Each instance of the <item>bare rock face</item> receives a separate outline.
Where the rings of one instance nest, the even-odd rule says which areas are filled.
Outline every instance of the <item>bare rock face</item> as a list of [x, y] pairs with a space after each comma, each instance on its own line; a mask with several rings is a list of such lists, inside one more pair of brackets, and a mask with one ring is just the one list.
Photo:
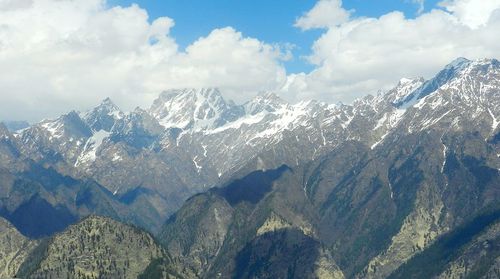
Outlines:
[[2, 218], [0, 218], [0, 278], [13, 278], [17, 273], [21, 265], [36, 246], [38, 242], [28, 239], [17, 231], [9, 222]]

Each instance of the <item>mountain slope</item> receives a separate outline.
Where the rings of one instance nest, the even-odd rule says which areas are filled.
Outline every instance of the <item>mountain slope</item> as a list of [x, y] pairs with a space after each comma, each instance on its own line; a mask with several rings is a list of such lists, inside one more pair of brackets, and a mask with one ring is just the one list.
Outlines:
[[18, 232], [9, 222], [2, 218], [0, 218], [0, 278], [10, 278], [16, 275], [21, 265], [35, 247], [38, 242], [30, 240]]
[[[216, 89], [189, 89], [164, 92], [149, 108], [123, 113], [108, 99], [87, 113], [71, 112], [53, 120], [46, 120], [14, 133], [0, 127], [0, 213], [23, 233], [35, 237], [54, 234], [85, 216], [95, 213], [133, 223], [154, 233], [160, 232], [162, 242], [191, 277], [211, 278], [217, 276], [303, 277], [315, 274], [352, 278], [385, 278], [459, 228], [499, 201], [500, 137], [500, 63], [495, 59], [468, 60], [459, 58], [430, 79], [402, 79], [393, 90], [359, 99], [349, 105], [333, 105], [312, 101], [290, 104], [271, 93], [264, 93], [241, 105], [226, 101]], [[462, 256], [473, 261], [475, 249], [468, 254], [458, 250], [457, 257], [443, 263], [455, 272]], [[162, 229], [164, 221], [181, 207]], [[265, 263], [273, 263], [277, 269], [272, 269]]]
[[63, 232], [54, 236], [40, 247], [40, 252], [28, 258], [18, 275], [24, 278], [136, 278], [146, 271], [150, 265], [161, 262], [165, 264], [158, 278], [173, 278], [177, 277], [166, 269], [169, 259], [165, 251], [155, 243], [154, 239], [148, 234], [138, 229], [112, 220], [107, 218], [92, 216], [70, 227]]
[[[311, 163], [296, 163], [291, 156], [300, 136], [301, 126], [285, 131], [275, 145], [256, 153], [234, 172], [236, 176], [222, 187], [188, 200], [181, 210], [166, 225], [160, 237], [167, 247], [175, 247], [173, 255], [192, 268], [196, 276], [204, 279], [221, 273], [223, 277], [260, 275], [264, 278], [287, 276], [299, 278], [290, 262], [282, 263], [276, 258], [265, 256], [279, 254], [273, 247], [293, 254], [286, 244], [292, 239], [293, 246], [305, 242], [304, 238], [287, 236], [278, 232], [293, 231], [320, 243], [319, 247], [332, 257], [330, 261], [348, 278], [384, 278], [395, 272], [406, 262], [410, 263], [420, 252], [424, 253], [448, 233], [458, 233], [469, 221], [479, 217], [486, 209], [497, 206], [500, 199], [500, 174], [498, 113], [500, 109], [500, 66], [497, 60], [459, 61], [453, 63], [429, 82], [419, 80], [402, 82], [393, 90], [375, 97], [369, 96], [357, 101], [350, 107], [337, 107], [333, 116], [326, 115], [323, 125], [328, 126], [333, 135], [345, 137], [311, 158]], [[204, 228], [212, 233], [198, 236], [199, 229], [186, 233], [190, 228]], [[282, 173], [269, 181], [260, 177], [274, 172]], [[310, 272], [314, 269], [314, 262], [302, 262]], [[291, 163], [284, 172], [278, 167], [280, 163]], [[494, 262], [489, 262], [482, 268], [495, 270]], [[272, 263], [277, 268], [271, 272], [265, 267]], [[469, 258], [468, 254], [459, 250], [459, 257]], [[333, 138], [324, 132], [326, 144]], [[222, 219], [217, 212], [228, 212]], [[449, 262], [443, 262], [439, 268], [444, 268]], [[467, 245], [473, 246], [472, 240], [467, 240]], [[430, 84], [436, 85], [430, 93]], [[254, 169], [268, 169], [260, 172]]]
[[160, 238], [172, 255], [185, 267], [190, 269], [192, 278], [210, 278], [216, 276], [223, 278], [282, 278], [291, 276], [295, 278], [314, 278], [314, 275], [322, 274], [326, 278], [343, 278], [342, 272], [338, 268], [328, 252], [312, 235], [311, 226], [298, 217], [288, 214], [295, 223], [285, 219], [279, 214], [289, 212], [281, 212], [273, 208], [267, 203], [274, 181], [291, 174], [291, 170], [285, 165], [275, 170], [256, 171], [240, 179], [235, 180], [222, 188], [214, 189], [208, 193], [192, 197], [186, 204], [167, 224]]
[[[455, 230], [442, 236], [426, 250], [414, 257], [391, 274], [390, 278], [493, 278], [497, 277], [500, 273], [498, 262], [500, 260], [499, 247], [500, 234], [499, 230], [500, 212], [498, 208], [495, 210], [490, 210], [473, 219], [466, 222]], [[421, 266], [427, 266], [423, 270]]]
[[[289, 240], [285, 235], [290, 231], [312, 240], [300, 250], [312, 247], [315, 241], [323, 244], [329, 263], [338, 265], [346, 277], [373, 278], [384, 278], [421, 251], [425, 251], [441, 235], [449, 231], [453, 231], [488, 207], [499, 204], [500, 173], [469, 157], [459, 154], [455, 165], [445, 168], [445, 179], [450, 179], [447, 185], [439, 176], [441, 160], [433, 158], [437, 153], [431, 149], [425, 153], [422, 145], [415, 146], [409, 157], [397, 153], [382, 161], [373, 150], [359, 145], [345, 145], [336, 151], [305, 169], [296, 168], [274, 181], [270, 188], [261, 180], [247, 176], [242, 179], [247, 183], [233, 182], [222, 189], [191, 198], [167, 225], [161, 235], [164, 242], [175, 257], [193, 269], [193, 273], [202, 278], [209, 278], [215, 274], [221, 273], [228, 277], [244, 274], [261, 274], [262, 278], [272, 278], [281, 272], [292, 277], [291, 267], [276, 261], [282, 259], [284, 255], [273, 258], [266, 258], [271, 252], [265, 247], [285, 247]], [[272, 264], [276, 273], [268, 273], [260, 268]], [[305, 242], [300, 238], [292, 237], [293, 247]], [[261, 187], [268, 189], [256, 198], [252, 198]], [[490, 173], [489, 179], [482, 181], [483, 172]], [[314, 263], [308, 262], [307, 268], [314, 271]], [[307, 259], [316, 258], [311, 254], [307, 254]], [[435, 161], [434, 165], [429, 165], [429, 161]]]

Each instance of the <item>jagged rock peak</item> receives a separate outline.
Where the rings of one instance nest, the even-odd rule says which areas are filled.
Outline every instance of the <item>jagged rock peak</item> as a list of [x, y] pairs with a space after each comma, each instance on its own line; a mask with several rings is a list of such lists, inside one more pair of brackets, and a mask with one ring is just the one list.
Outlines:
[[469, 64], [472, 61], [468, 59], [463, 57], [459, 57], [454, 60], [447, 65], [446, 64], [445, 69], [458, 68], [462, 67], [465, 65]]
[[253, 115], [265, 111], [269, 112], [273, 112], [282, 107], [288, 104], [286, 101], [279, 97], [276, 93], [272, 92], [262, 92], [246, 103], [244, 105], [246, 113]]
[[73, 110], [56, 118], [48, 119], [44, 119], [37, 123], [36, 126], [40, 126], [44, 128], [48, 128], [50, 126], [55, 126], [55, 125], [59, 126], [63, 125], [67, 123], [70, 123], [75, 120], [80, 119], [81, 121], [81, 118], [77, 112]]
[[110, 97], [106, 97], [101, 103], [101, 105], [108, 105], [115, 106], [115, 105], [112, 101]]
[[165, 91], [154, 102], [149, 111], [165, 128], [178, 128], [196, 130], [201, 130], [209, 128], [215, 128], [240, 117], [243, 113], [243, 109], [235, 104], [231, 101], [226, 101], [218, 89], [214, 88], [202, 88], [200, 89], [176, 89]]
[[120, 109], [119, 107], [115, 105], [109, 97], [102, 101], [99, 105], [83, 114], [82, 119], [95, 131], [105, 130], [106, 131], [110, 131], [117, 121], [123, 119], [125, 115]]
[[402, 78], [398, 83], [395, 88], [392, 89], [385, 93], [382, 93], [384, 99], [391, 103], [397, 104], [401, 102], [410, 95], [424, 83], [425, 81], [423, 77], [419, 77], [417, 78]]
[[35, 126], [47, 131], [52, 139], [54, 138], [64, 140], [64, 135], [67, 133], [74, 135], [78, 137], [88, 137], [92, 135], [92, 131], [90, 129], [88, 125], [80, 116], [76, 111], [72, 111], [68, 113], [63, 115], [56, 119], [48, 120], [49, 119], [43, 120]]
[[500, 63], [497, 59], [493, 58], [480, 58], [472, 60], [467, 59], [462, 57], [461, 57], [452, 61], [452, 62], [445, 66], [444, 70], [449, 69], [462, 70], [469, 67], [488, 66], [499, 67]]
[[124, 114], [123, 113], [117, 105], [108, 97], [102, 101], [99, 105], [88, 111], [87, 111], [83, 117], [84, 119], [88, 119], [97, 116], [108, 115], [114, 117], [115, 119], [119, 119], [123, 118]]
[[219, 89], [217, 88], [183, 88], [181, 89], [170, 89], [165, 91], [161, 93], [159, 97], [155, 102], [160, 100], [163, 101], [167, 101], [173, 98], [178, 98], [181, 96], [189, 96], [193, 97], [198, 95], [210, 99], [219, 98], [223, 99], [222, 95]]
[[9, 135], [10, 134], [6, 126], [3, 122], [0, 122], [0, 137]]
[[394, 101], [394, 104], [398, 107], [406, 107], [423, 98], [433, 93], [443, 86], [455, 80], [460, 79], [478, 72], [481, 71], [481, 75], [493, 70], [498, 71], [500, 67], [500, 63], [495, 59], [485, 59], [469, 60], [465, 58], [457, 58], [446, 66], [437, 74], [433, 78], [422, 83], [422, 85], [417, 88], [403, 98]]
[[[93, 109], [96, 110], [101, 110], [106, 111], [112, 113], [117, 113], [122, 114], [122, 113], [119, 107], [108, 97], [102, 101], [99, 106]], [[120, 116], [121, 118], [121, 115]]]

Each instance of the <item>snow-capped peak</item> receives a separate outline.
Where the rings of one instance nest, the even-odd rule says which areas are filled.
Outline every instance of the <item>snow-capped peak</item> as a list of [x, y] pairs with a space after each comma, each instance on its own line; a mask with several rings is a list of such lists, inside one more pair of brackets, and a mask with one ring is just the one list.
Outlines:
[[469, 74], [475, 70], [479, 70], [483, 72], [486, 72], [492, 69], [497, 69], [497, 71], [500, 67], [500, 63], [497, 59], [493, 59], [481, 58], [483, 59], [479, 59], [471, 61], [465, 65], [461, 68], [461, 71], [466, 74]]
[[401, 85], [407, 84], [412, 82], [414, 79], [408, 78], [402, 78], [400, 79], [398, 84]]
[[458, 58], [453, 61], [444, 67], [436, 76], [431, 79], [424, 82], [419, 87], [415, 89], [409, 94], [393, 103], [398, 107], [407, 107], [413, 104], [418, 100], [434, 92], [442, 86], [447, 83], [458, 75], [473, 62], [470, 60], [463, 58]]
[[104, 130], [109, 132], [116, 122], [117, 121], [124, 118], [124, 113], [112, 102], [110, 98], [105, 98], [99, 105], [92, 109], [86, 112], [82, 115], [82, 119], [91, 127], [93, 131], [97, 131]]
[[285, 100], [281, 99], [278, 95], [273, 92], [265, 92], [257, 95], [251, 100], [244, 104], [245, 111], [247, 114], [254, 115], [261, 112], [273, 112], [282, 107], [288, 104]]
[[122, 119], [124, 116], [123, 112], [121, 111], [119, 107], [115, 105], [109, 97], [105, 99], [99, 104], [99, 105], [85, 113], [83, 118], [86, 119], [96, 114], [103, 114], [108, 115], [116, 119]]
[[384, 99], [391, 103], [396, 104], [400, 104], [410, 95], [424, 83], [424, 79], [421, 77], [417, 78], [402, 78], [399, 82], [395, 88], [385, 93]]
[[79, 114], [75, 111], [72, 111], [67, 114], [63, 115], [56, 119], [46, 119], [33, 126], [35, 128], [39, 128], [46, 131], [48, 135], [49, 140], [64, 138], [66, 134], [67, 135], [72, 135], [77, 138], [83, 138], [91, 136], [92, 132], [87, 125], [81, 118]]
[[445, 69], [456, 69], [461, 68], [465, 66], [471, 62], [472, 61], [463, 57], [459, 57], [451, 62], [447, 65], [446, 64]]
[[215, 88], [203, 88], [201, 89], [176, 89], [163, 92], [154, 102], [149, 111], [154, 117], [158, 119], [159, 123], [166, 128], [176, 128], [196, 130], [201, 130], [209, 128], [216, 128], [236, 119], [243, 114], [243, 110], [232, 102], [224, 100], [219, 90]]
[[110, 107], [117, 108], [116, 106], [108, 96], [107, 98], [106, 98], [101, 102], [101, 106], [106, 106]]

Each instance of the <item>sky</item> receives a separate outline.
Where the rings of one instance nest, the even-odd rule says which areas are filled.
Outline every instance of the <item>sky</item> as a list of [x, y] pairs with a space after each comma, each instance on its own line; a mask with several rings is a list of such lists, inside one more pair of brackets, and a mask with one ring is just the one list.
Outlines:
[[200, 87], [219, 87], [226, 98], [242, 103], [263, 91], [272, 91], [291, 102], [313, 99], [330, 103], [342, 102], [349, 103], [362, 96], [390, 89], [402, 78], [424, 77], [429, 78], [457, 57], [478, 58], [500, 58], [500, 0], [230, 0], [0, 0], [0, 120], [26, 120], [34, 122], [73, 110], [85, 111], [109, 97], [124, 110], [131, 110], [138, 106], [147, 108], [160, 92], [173, 88]]
[[[135, 0], [115, 0], [107, 2], [109, 6], [118, 5], [127, 6], [135, 3], [147, 10], [151, 21], [159, 17], [167, 16], [175, 20], [175, 25], [170, 32], [182, 50], [198, 38], [203, 36], [215, 29], [230, 26], [241, 32], [246, 36], [253, 37], [271, 44], [293, 45], [293, 57], [284, 63], [288, 73], [309, 72], [315, 67], [300, 57], [310, 54], [312, 43], [322, 34], [321, 30], [310, 30], [305, 32], [294, 26], [296, 19], [306, 11], [310, 10], [315, 4], [317, 0], [218, 0], [214, 1], [198, 0], [181, 1], [177, 0], [164, 0], [158, 1], [145, 0], [139, 1]], [[343, 2], [343, 7], [349, 10], [353, 10], [355, 16], [377, 17], [395, 10], [401, 11], [409, 18], [414, 18], [419, 12], [421, 3], [408, 0], [349, 0]], [[438, 1], [427, 1], [427, 10], [434, 6]]]

